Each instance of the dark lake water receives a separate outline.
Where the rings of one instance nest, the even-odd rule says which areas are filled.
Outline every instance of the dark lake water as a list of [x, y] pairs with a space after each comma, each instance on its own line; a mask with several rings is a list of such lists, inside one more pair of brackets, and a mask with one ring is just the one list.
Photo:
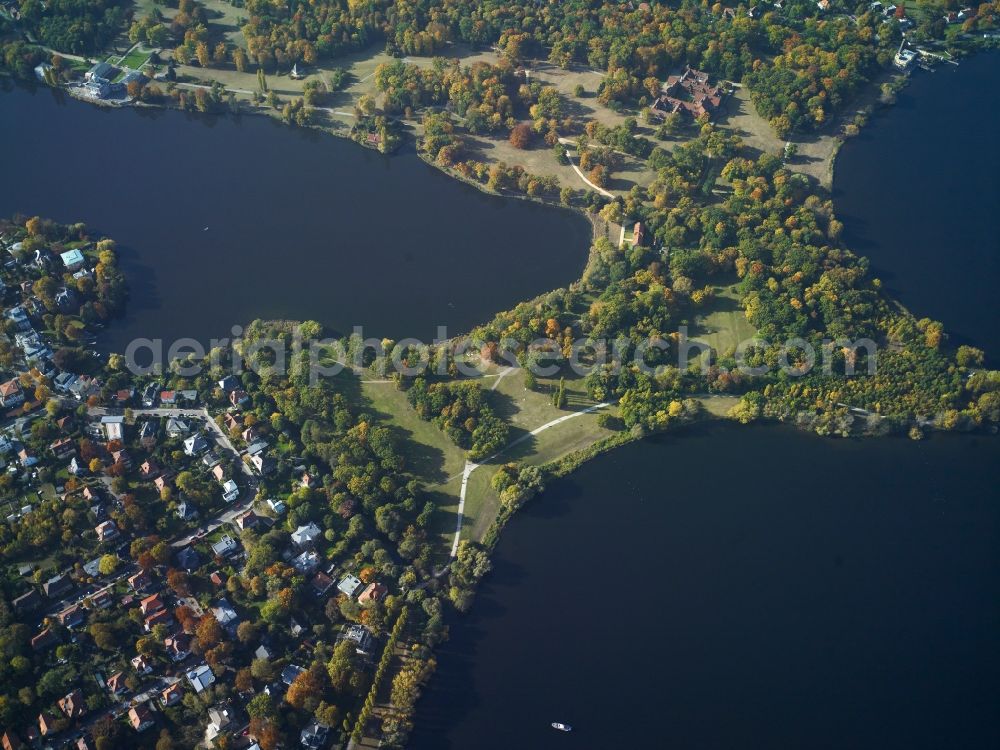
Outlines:
[[109, 328], [104, 346], [119, 351], [134, 337], [201, 339], [229, 335], [230, 327], [260, 317], [315, 319], [341, 332], [363, 325], [366, 335], [431, 338], [440, 324], [459, 334], [521, 300], [568, 283], [581, 275], [590, 242], [590, 226], [581, 216], [523, 201], [488, 196], [431, 168], [411, 153], [387, 158], [339, 138], [294, 130], [262, 117], [211, 118], [161, 110], [101, 110], [46, 89], [30, 92], [20, 88], [0, 93], [0, 141], [3, 145], [0, 215], [39, 214], [67, 223], [79, 221], [117, 240], [132, 293], [126, 318]]
[[963, 60], [959, 66], [943, 65], [932, 73], [917, 70], [895, 106], [880, 111], [858, 137], [845, 143], [836, 161], [834, 187], [836, 211], [845, 225], [845, 239], [853, 249], [871, 258], [876, 271], [898, 298], [918, 316], [940, 320], [955, 341], [985, 347], [995, 365], [1000, 359], [1000, 296], [995, 292], [1000, 275], [1000, 149], [996, 144], [1000, 121], [1000, 54], [992, 53]]
[[[420, 707], [413, 747], [422, 750], [489, 750], [569, 748], [798, 749], [995, 748], [1000, 742], [1000, 440], [949, 436], [917, 443], [906, 440], [830, 441], [778, 427], [719, 427], [648, 441], [598, 459], [552, 487], [510, 522], [472, 613], [455, 624], [441, 654], [438, 673]], [[570, 722], [575, 730], [566, 736], [549, 728], [550, 721]]]

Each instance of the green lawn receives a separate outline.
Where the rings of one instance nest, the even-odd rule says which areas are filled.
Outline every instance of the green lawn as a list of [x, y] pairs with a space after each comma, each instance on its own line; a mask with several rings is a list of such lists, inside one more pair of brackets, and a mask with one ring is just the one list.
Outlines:
[[714, 349], [718, 355], [733, 351], [740, 342], [752, 338], [756, 335], [756, 331], [746, 318], [734, 285], [728, 284], [715, 286], [715, 298], [705, 306], [704, 311], [698, 316], [690, 333], [690, 339], [706, 343]]
[[133, 49], [128, 54], [123, 57], [118, 65], [124, 67], [134, 70], [140, 70], [146, 63], [150, 57], [150, 53], [137, 49]]

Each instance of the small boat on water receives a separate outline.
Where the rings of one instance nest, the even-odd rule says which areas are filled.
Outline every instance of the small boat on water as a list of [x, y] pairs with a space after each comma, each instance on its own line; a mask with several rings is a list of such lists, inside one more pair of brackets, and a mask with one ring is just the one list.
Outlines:
[[568, 732], [572, 731], [572, 727], [566, 724], [557, 722], [552, 722], [551, 725], [553, 728], [564, 732]]

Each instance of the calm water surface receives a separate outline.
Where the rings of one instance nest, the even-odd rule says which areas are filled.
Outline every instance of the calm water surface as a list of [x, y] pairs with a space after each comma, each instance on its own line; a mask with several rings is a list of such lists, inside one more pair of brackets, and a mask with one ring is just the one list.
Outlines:
[[[652, 440], [600, 458], [554, 486], [511, 521], [499, 545], [494, 566], [469, 616], [456, 623], [440, 657], [438, 672], [420, 706], [413, 746], [421, 750], [490, 750], [568, 748], [790, 749], [993, 748], [1000, 742], [1000, 440], [952, 436], [933, 440], [829, 441], [783, 428], [717, 428]], [[567, 736], [548, 728], [551, 721], [570, 722], [576, 729]]]
[[1000, 54], [990, 53], [964, 60], [959, 67], [944, 65], [932, 73], [917, 71], [895, 106], [881, 111], [857, 138], [847, 141], [836, 160], [834, 189], [836, 210], [845, 227], [845, 240], [853, 249], [871, 258], [875, 272], [885, 280], [889, 289], [918, 316], [940, 320], [956, 341], [985, 347], [994, 364], [1000, 363], [1000, 297], [995, 290], [1000, 279], [1000, 147], [996, 144], [1000, 121]]
[[229, 334], [231, 326], [260, 317], [316, 319], [341, 332], [363, 325], [366, 335], [431, 338], [440, 324], [459, 334], [514, 303], [578, 279], [586, 260], [591, 228], [582, 216], [526, 202], [489, 196], [440, 173], [410, 154], [387, 158], [338, 138], [290, 129], [262, 117], [209, 118], [162, 110], [101, 110], [47, 89], [32, 92], [19, 89], [0, 93], [0, 143], [4, 143], [0, 201], [0, 215], [39, 214], [67, 223], [80, 221], [118, 240], [132, 294], [126, 318], [108, 329], [105, 346], [120, 350], [135, 337], [206, 339]]

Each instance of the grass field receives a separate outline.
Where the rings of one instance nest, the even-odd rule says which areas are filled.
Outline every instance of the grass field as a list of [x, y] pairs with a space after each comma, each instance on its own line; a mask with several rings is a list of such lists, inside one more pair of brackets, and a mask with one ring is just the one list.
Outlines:
[[715, 286], [715, 298], [707, 307], [707, 311], [697, 317], [690, 336], [692, 340], [703, 342], [710, 346], [719, 354], [732, 352], [740, 342], [753, 338], [756, 334], [754, 327], [747, 321], [737, 293], [733, 284]]
[[[462, 539], [480, 539], [494, 518], [499, 501], [489, 482], [499, 465], [512, 461], [535, 465], [541, 465], [587, 447], [605, 437], [612, 435], [612, 431], [599, 426], [597, 413], [582, 414], [531, 436], [530, 432], [552, 421], [595, 405], [593, 399], [586, 393], [582, 380], [567, 380], [567, 409], [558, 409], [551, 404], [551, 393], [557, 385], [557, 381], [540, 379], [538, 389], [532, 392], [524, 387], [522, 372], [516, 370], [500, 380], [493, 391], [494, 404], [500, 414], [512, 425], [509, 446], [492, 460], [483, 464], [471, 474], [467, 488]], [[605, 410], [614, 414], [615, 406]]]
[[138, 48], [134, 48], [120, 60], [119, 65], [134, 70], [140, 70], [146, 63], [149, 59], [150, 53], [142, 50]]

